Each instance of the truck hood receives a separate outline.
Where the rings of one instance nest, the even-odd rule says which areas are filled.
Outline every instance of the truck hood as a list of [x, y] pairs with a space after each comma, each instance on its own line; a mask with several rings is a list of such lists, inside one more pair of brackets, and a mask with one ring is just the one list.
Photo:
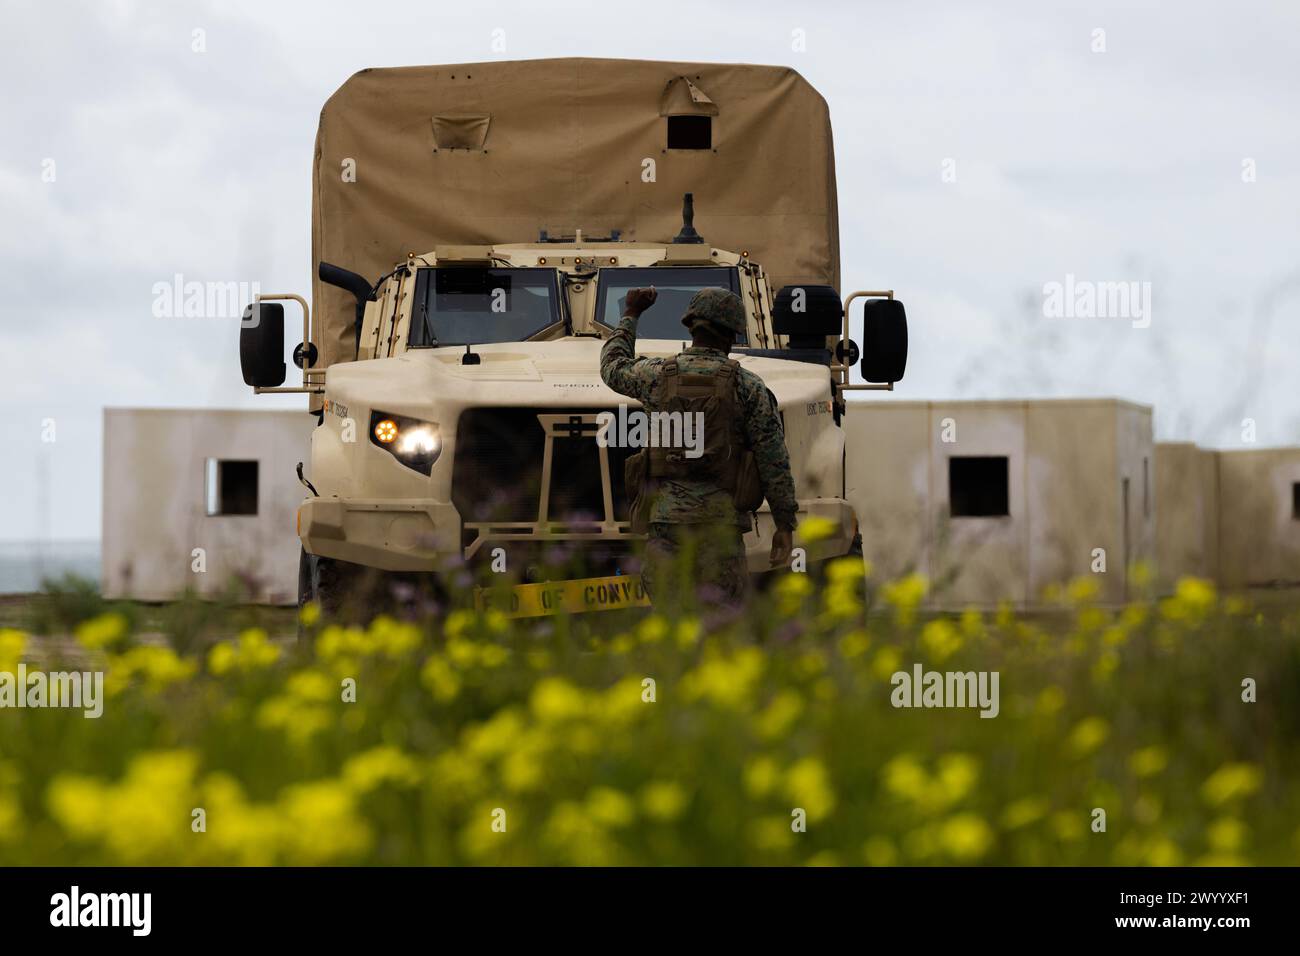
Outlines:
[[[608, 388], [600, 378], [601, 339], [576, 337], [546, 342], [501, 343], [473, 346], [470, 350], [480, 361], [476, 364], [463, 364], [466, 348], [459, 346], [409, 350], [397, 357], [331, 365], [327, 375], [327, 394], [341, 400], [397, 413], [420, 414], [424, 410], [479, 406], [612, 406], [629, 400]], [[829, 377], [826, 367], [777, 359], [736, 355], [742, 366], [760, 376], [782, 406], [825, 399]], [[646, 339], [637, 341], [637, 355], [666, 357], [680, 352], [687, 342]]]

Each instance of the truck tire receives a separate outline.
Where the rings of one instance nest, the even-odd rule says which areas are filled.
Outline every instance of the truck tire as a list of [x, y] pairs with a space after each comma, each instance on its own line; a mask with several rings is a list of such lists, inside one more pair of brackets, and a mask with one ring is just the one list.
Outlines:
[[[303, 548], [300, 552], [298, 597], [299, 612], [308, 603], [315, 602], [320, 609], [322, 619], [328, 622], [365, 625], [378, 614], [391, 613], [409, 617], [413, 612], [409, 602], [432, 600], [445, 607], [451, 598], [437, 575], [392, 573], [327, 557], [309, 554]], [[298, 629], [300, 639], [305, 635], [300, 613]], [[408, 595], [405, 603], [396, 593], [399, 588]]]
[[360, 596], [353, 594], [354, 586], [361, 583], [358, 571], [368, 570], [335, 559], [309, 554], [303, 549], [300, 556], [299, 579], [299, 608], [310, 602], [314, 602], [319, 606], [323, 616], [337, 617], [351, 598]]
[[306, 635], [301, 619], [301, 611], [306, 604], [314, 602], [319, 608], [322, 620], [344, 623], [352, 623], [348, 616], [353, 612], [363, 612], [367, 606], [364, 594], [360, 593], [362, 585], [366, 584], [363, 573], [370, 570], [331, 558], [309, 554], [303, 549], [300, 553], [298, 599], [299, 616], [298, 633], [300, 641]]
[[300, 557], [298, 573], [297, 596], [297, 615], [296, 620], [298, 641], [301, 645], [305, 638], [305, 629], [302, 619], [302, 613], [305, 606], [313, 600], [313, 594], [311, 556], [306, 553], [304, 548], [300, 548]]

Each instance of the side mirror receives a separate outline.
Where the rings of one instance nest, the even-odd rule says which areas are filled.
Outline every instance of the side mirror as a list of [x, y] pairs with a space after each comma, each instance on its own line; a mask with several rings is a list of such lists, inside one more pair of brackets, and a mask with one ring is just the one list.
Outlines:
[[860, 366], [862, 376], [868, 383], [893, 383], [902, 380], [906, 368], [908, 345], [907, 321], [903, 302], [894, 299], [872, 298], [864, 302], [863, 357]]
[[284, 309], [281, 303], [258, 301], [246, 307], [241, 324], [240, 337], [240, 356], [241, 368], [245, 384], [255, 387], [275, 387], [283, 384], [286, 377], [286, 366], [283, 360], [284, 340]]
[[826, 348], [825, 338], [832, 336], [839, 338], [843, 332], [843, 307], [838, 293], [831, 286], [811, 285], [792, 285], [781, 287], [774, 300], [772, 311], [774, 333], [789, 337], [791, 348]]

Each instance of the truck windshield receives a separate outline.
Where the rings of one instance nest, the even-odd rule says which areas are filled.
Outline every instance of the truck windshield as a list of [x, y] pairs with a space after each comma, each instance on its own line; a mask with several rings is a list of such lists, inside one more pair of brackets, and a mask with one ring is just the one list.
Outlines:
[[[648, 268], [607, 268], [600, 271], [596, 320], [611, 328], [617, 327], [622, 316], [628, 291], [633, 288], [654, 286], [658, 294], [655, 305], [642, 315], [638, 327], [638, 337], [684, 340], [690, 336], [680, 321], [693, 295], [705, 287], [723, 287], [739, 294], [738, 270], [730, 267], [652, 267]], [[737, 336], [737, 344], [745, 344], [748, 338], [742, 333]]]
[[440, 267], [418, 271], [409, 341], [409, 347], [424, 347], [523, 341], [561, 321], [556, 270], [532, 268]]

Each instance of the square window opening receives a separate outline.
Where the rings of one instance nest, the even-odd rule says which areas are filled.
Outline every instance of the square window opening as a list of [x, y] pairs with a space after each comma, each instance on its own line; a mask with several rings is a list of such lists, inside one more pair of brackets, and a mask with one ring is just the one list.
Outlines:
[[208, 458], [205, 463], [205, 492], [206, 512], [207, 516], [254, 515], [258, 514], [258, 496], [259, 462], [255, 460], [228, 460]]
[[1009, 517], [1009, 460], [1007, 456], [949, 457], [949, 481], [950, 513], [951, 517]]
[[712, 117], [707, 115], [682, 115], [667, 117], [667, 149], [707, 150], [712, 148], [711, 125]]

